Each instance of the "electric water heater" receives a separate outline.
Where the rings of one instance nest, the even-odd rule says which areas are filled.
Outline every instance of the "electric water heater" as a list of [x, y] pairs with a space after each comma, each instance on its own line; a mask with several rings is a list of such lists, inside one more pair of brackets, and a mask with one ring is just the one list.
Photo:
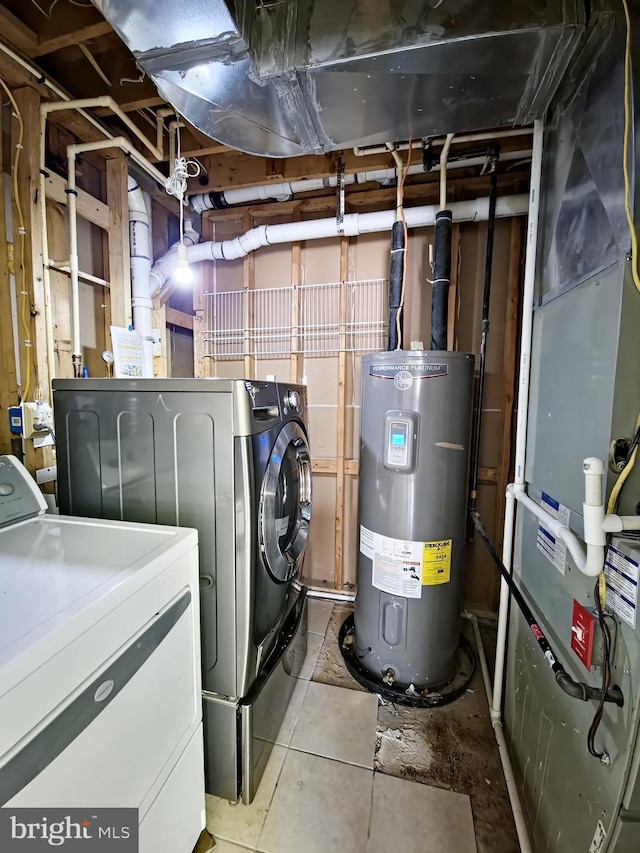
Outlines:
[[358, 588], [355, 606], [355, 650], [359, 663], [376, 678], [393, 685], [423, 690], [446, 685], [456, 674], [456, 656], [460, 635], [461, 588], [466, 530], [470, 428], [473, 393], [474, 355], [449, 351], [395, 351], [366, 355], [362, 360], [361, 450], [360, 454]]

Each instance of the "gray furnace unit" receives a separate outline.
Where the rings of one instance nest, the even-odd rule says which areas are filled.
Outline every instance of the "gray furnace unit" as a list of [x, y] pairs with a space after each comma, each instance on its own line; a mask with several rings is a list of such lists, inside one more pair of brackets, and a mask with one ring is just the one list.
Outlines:
[[454, 678], [460, 633], [460, 603], [466, 530], [470, 429], [473, 393], [474, 355], [460, 352], [397, 350], [365, 356], [362, 360], [362, 414], [359, 492], [360, 544], [358, 558], [358, 591], [356, 601], [354, 651], [361, 666], [388, 685], [425, 691], [445, 685]]

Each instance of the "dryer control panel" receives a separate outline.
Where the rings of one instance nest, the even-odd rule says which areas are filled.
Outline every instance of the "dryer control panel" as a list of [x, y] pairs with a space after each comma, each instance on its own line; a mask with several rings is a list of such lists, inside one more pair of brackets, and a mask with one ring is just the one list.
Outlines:
[[47, 506], [45, 499], [37, 485], [26, 469], [15, 456], [3, 455], [0, 459], [0, 527], [19, 522], [46, 512]]

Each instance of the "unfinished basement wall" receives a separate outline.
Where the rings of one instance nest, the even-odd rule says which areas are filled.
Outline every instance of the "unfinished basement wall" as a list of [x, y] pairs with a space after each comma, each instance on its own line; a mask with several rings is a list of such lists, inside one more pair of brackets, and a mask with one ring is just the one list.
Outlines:
[[[246, 259], [218, 263], [204, 284], [217, 294], [268, 289], [272, 314], [260, 306], [260, 316], [249, 316], [246, 306], [244, 316], [234, 321], [247, 329], [272, 324], [273, 338], [284, 337], [272, 346], [283, 350], [276, 355], [255, 356], [257, 342], [248, 334], [234, 357], [208, 358], [196, 369], [206, 376], [258, 378], [274, 377], [280, 381], [302, 381], [307, 387], [314, 476], [313, 523], [304, 568], [304, 579], [311, 587], [352, 589], [355, 585], [357, 560], [357, 509], [360, 403], [360, 360], [365, 351], [384, 348], [384, 344], [358, 352], [296, 353], [295, 317], [299, 302], [308, 298], [313, 286], [341, 282], [371, 282], [388, 278], [390, 234], [378, 233], [349, 238], [336, 238], [282, 246], [265, 247]], [[499, 540], [501, 506], [509, 468], [513, 373], [516, 355], [515, 319], [509, 320], [518, 298], [521, 221], [499, 220], [496, 228], [491, 323], [488, 351], [483, 434], [480, 458], [479, 506], [491, 535]], [[487, 226], [483, 222], [454, 228], [454, 258], [450, 304], [449, 345], [478, 354]], [[405, 312], [405, 347], [418, 340], [429, 346], [431, 289], [430, 285], [429, 246], [433, 239], [433, 229], [419, 229], [409, 232]], [[464, 599], [482, 609], [496, 609], [498, 582], [494, 568], [476, 542], [468, 546]], [[232, 220], [229, 210], [218, 220], [212, 215], [215, 240], [231, 239], [254, 224], [247, 216]], [[212, 304], [206, 294], [201, 301], [206, 338], [213, 323]], [[291, 284], [300, 284], [299, 295], [278, 301], [277, 288], [291, 289]], [[326, 342], [333, 347], [337, 340], [329, 335]], [[273, 316], [285, 304], [284, 316]], [[281, 332], [292, 325], [295, 332]], [[274, 217], [267, 222], [284, 221]]]

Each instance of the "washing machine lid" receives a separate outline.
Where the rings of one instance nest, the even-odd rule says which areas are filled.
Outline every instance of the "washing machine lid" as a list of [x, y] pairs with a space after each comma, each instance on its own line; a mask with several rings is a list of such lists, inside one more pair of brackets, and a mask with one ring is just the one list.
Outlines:
[[26, 651], [45, 647], [50, 654], [57, 640], [84, 629], [107, 597], [112, 605], [127, 598], [154, 573], [172, 563], [197, 543], [196, 531], [179, 528], [103, 520], [44, 515], [0, 530], [0, 696], [4, 676], [3, 667]]
[[298, 421], [288, 421], [281, 429], [273, 446], [262, 483], [259, 513], [259, 543], [266, 568], [274, 580], [281, 583], [288, 582], [298, 574], [308, 537], [312, 506], [312, 490], [311, 459], [306, 434]]

